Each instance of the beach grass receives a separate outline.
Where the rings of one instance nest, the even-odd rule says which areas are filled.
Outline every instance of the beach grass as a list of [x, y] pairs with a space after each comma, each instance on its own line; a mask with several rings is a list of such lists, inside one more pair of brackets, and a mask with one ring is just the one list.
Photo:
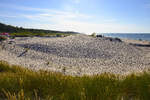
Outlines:
[[111, 74], [110, 74], [105, 73], [100, 75], [86, 76], [88, 75], [82, 76], [74, 76], [64, 75], [60, 73], [44, 71], [41, 70], [36, 72], [22, 67], [14, 65], [10, 65], [6, 62], [2, 61], [0, 61], [0, 99], [2, 100], [6, 99], [7, 100], [149, 100], [150, 98], [150, 74], [149, 72], [145, 72], [138, 74], [131, 74], [127, 76], [122, 76]]

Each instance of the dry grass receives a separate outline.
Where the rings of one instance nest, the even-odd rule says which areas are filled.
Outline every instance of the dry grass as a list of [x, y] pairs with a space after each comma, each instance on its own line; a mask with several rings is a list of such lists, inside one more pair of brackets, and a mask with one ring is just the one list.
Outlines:
[[122, 79], [120, 79], [120, 76], [108, 74], [104, 74], [92, 76], [84, 76], [80, 77], [66, 76], [59, 73], [57, 73], [42, 71], [35, 72], [21, 67], [20, 66], [10, 65], [8, 63], [1, 61], [0, 64], [0, 99], [3, 100], [5, 99], [10, 100], [43, 100], [41, 99], [48, 100], [149, 100], [150, 98], [150, 74], [145, 72], [139, 75], [129, 75]]

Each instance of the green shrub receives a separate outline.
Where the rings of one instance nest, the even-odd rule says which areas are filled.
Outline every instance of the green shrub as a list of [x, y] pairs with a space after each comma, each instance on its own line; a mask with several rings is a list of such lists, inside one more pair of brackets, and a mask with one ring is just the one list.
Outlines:
[[6, 39], [8, 38], [4, 36], [0, 36], [0, 41], [8, 40]]
[[91, 35], [92, 37], [96, 37], [96, 33], [92, 33]]
[[62, 35], [60, 34], [56, 34], [56, 37], [62, 37]]

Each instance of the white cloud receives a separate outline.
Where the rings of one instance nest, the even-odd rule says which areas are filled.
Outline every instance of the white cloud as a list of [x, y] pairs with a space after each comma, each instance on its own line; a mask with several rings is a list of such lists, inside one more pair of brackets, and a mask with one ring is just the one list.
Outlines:
[[1, 15], [0, 16], [0, 17], [11, 18], [17, 18], [19, 16], [9, 15], [3, 14]]
[[27, 11], [40, 12], [51, 12], [60, 13], [64, 13], [64, 12], [52, 9], [40, 8], [36, 8], [23, 6], [15, 5], [10, 4], [0, 3], [0, 7], [5, 8], [7, 8], [19, 10]]
[[[94, 32], [100, 33], [99, 32], [103, 33], [110, 32], [119, 32], [117, 33], [126, 32], [149, 32], [148, 28], [142, 27], [132, 24], [119, 24], [115, 23], [115, 20], [105, 20], [104, 23], [96, 23], [92, 22], [84, 21], [77, 20], [79, 16], [83, 18], [87, 16], [80, 14], [79, 15], [71, 13], [65, 13], [64, 15], [60, 14], [56, 14], [40, 13], [42, 14], [30, 15], [23, 15], [21, 16], [27, 18], [31, 20], [32, 24], [28, 24], [27, 28], [28, 27], [35, 28], [49, 29], [54, 30], [71, 31], [81, 32], [83, 33], [90, 34]], [[88, 17], [86, 18], [90, 18], [92, 17]]]
[[[89, 34], [93, 32], [102, 32], [100, 33], [109, 32], [145, 32], [149, 32], [150, 30], [150, 29], [143, 26], [143, 27], [138, 26], [133, 24], [120, 24], [115, 22], [117, 22], [116, 19], [110, 18], [112, 19], [107, 19], [103, 20], [99, 18], [100, 19], [97, 19], [93, 16], [77, 12], [67, 11], [58, 10], [50, 9], [45, 9], [37, 8], [25, 7], [19, 6], [19, 7], [10, 5], [12, 6], [7, 6], [7, 7], [20, 10], [33, 11], [37, 13], [35, 14], [21, 14], [9, 16], [6, 17], [20, 17], [28, 19], [29, 21], [21, 25], [23, 26], [33, 28], [39, 28], [55, 30], [72, 31], [82, 32], [85, 33]], [[101, 22], [94, 22], [97, 20], [99, 21], [102, 20]], [[93, 20], [94, 21], [89, 21], [89, 20]], [[0, 6], [2, 6], [1, 3]], [[86, 18], [86, 22], [85, 20]]]
[[[94, 32], [100, 33], [99, 32], [103, 33], [108, 32], [120, 32], [118, 33], [123, 32], [146, 32], [150, 31], [150, 30], [146, 30], [146, 28], [141, 27], [131, 24], [125, 24], [125, 25], [113, 23], [114, 22], [108, 23], [110, 22], [98, 24], [96, 23], [80, 21], [72, 19], [72, 17], [66, 16], [64, 14], [64, 16], [44, 14], [40, 14], [39, 16], [33, 16], [30, 18], [34, 19], [39, 20], [37, 19], [44, 21], [44, 20], [50, 23], [45, 23], [38, 24], [36, 23], [29, 27], [39, 28], [50, 29], [58, 30], [69, 31], [76, 31], [85, 33], [90, 34]], [[52, 22], [54, 23], [51, 24], [51, 22]], [[73, 14], [72, 16], [74, 16]]]
[[[39, 24], [36, 23], [29, 27], [39, 28], [50, 29], [58, 30], [69, 31], [76, 31], [85, 33], [89, 34], [93, 32], [103, 32], [101, 33], [108, 32], [141, 32], [145, 32], [146, 30], [145, 28], [137, 26], [133, 24], [117, 24], [115, 19], [105, 20], [101, 23], [97, 23], [86, 21], [80, 20], [78, 19], [83, 19], [88, 18], [86, 19], [91, 19], [94, 17], [78, 13], [65, 12], [61, 13], [63, 12], [59, 13], [43, 13], [32, 15], [25, 15], [23, 16], [29, 19], [34, 20], [37, 22], [42, 22]], [[58, 10], [57, 12], [59, 12]]]

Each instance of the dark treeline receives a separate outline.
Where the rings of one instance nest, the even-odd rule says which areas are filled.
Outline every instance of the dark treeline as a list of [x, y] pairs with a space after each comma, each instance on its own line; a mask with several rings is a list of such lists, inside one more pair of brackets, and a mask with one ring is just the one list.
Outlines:
[[68, 34], [66, 35], [71, 34], [77, 34], [77, 32], [67, 31], [66, 32], [62, 31], [49, 30], [39, 29], [29, 29], [15, 26], [3, 24], [4, 23], [0, 23], [0, 32], [7, 32], [13, 35], [17, 35], [15, 36], [19, 35], [23, 35], [21, 36], [26, 35], [24, 36], [29, 35], [41, 35], [39, 36], [44, 35], [55, 35], [58, 34], [56, 35], [61, 34], [65, 34], [63, 35]]

